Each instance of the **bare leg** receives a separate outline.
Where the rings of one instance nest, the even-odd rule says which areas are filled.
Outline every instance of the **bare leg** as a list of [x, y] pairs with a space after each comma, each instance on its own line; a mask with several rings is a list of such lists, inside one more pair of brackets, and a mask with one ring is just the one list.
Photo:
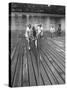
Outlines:
[[35, 40], [35, 43], [37, 49], [37, 40]]
[[29, 39], [30, 38], [27, 38], [28, 44], [28, 48], [30, 51]]
[[40, 86], [40, 54], [38, 52], [38, 80]]
[[[37, 57], [38, 65], [38, 81], [40, 86], [40, 55], [39, 48], [37, 48], [37, 53], [38, 51], [37, 55], [38, 53]], [[36, 40], [37, 45], [38, 47], [38, 40]]]

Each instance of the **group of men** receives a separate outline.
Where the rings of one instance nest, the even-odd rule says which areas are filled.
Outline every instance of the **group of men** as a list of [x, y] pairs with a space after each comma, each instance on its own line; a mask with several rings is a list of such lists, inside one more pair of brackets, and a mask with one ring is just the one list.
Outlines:
[[51, 28], [50, 26], [51, 38], [55, 37], [54, 36], [55, 31], [57, 35], [57, 36], [61, 36], [61, 24], [58, 24], [58, 29], [56, 31], [55, 28], [52, 24]]
[[35, 41], [35, 45], [37, 48], [37, 41], [39, 34], [41, 38], [42, 35], [43, 37], [43, 28], [42, 24], [38, 24], [32, 25], [31, 24], [27, 25], [27, 26], [25, 34], [26, 39], [28, 42], [28, 49], [30, 50], [31, 49], [30, 44], [29, 45], [30, 40], [34, 40]]

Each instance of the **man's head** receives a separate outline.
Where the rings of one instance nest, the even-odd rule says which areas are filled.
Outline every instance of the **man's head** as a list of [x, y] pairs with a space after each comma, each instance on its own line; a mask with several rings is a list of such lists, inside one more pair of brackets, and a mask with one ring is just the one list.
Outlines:
[[43, 24], [38, 24], [38, 28], [39, 26], [41, 29], [42, 25]]
[[61, 24], [59, 24], [59, 27], [61, 27]]
[[42, 27], [42, 24], [40, 24], [40, 27]]
[[52, 27], [53, 29], [53, 26]]
[[31, 28], [31, 24], [29, 24], [28, 27]]

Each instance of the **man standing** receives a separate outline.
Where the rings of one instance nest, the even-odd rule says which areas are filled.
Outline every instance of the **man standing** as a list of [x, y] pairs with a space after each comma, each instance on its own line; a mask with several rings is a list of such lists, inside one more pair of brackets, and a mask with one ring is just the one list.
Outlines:
[[53, 33], [54, 35], [55, 30], [54, 26], [51, 26], [50, 30], [51, 34], [51, 38], [53, 38]]
[[58, 31], [58, 36], [61, 36], [61, 24], [59, 24]]
[[25, 35], [26, 39], [28, 42], [28, 48], [30, 51], [30, 43], [29, 45], [30, 40], [31, 30], [31, 24], [29, 24], [26, 29]]

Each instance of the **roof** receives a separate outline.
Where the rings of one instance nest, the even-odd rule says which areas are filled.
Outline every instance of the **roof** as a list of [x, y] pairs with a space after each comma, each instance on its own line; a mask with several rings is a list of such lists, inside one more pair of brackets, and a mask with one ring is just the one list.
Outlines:
[[21, 3], [9, 3], [9, 8], [10, 6], [9, 10], [10, 8], [10, 12], [19, 12], [32, 13], [37, 13], [50, 14], [54, 14], [61, 15], [65, 15], [65, 6], [55, 5], [50, 5], [50, 6], [42, 4], [35, 4]]

